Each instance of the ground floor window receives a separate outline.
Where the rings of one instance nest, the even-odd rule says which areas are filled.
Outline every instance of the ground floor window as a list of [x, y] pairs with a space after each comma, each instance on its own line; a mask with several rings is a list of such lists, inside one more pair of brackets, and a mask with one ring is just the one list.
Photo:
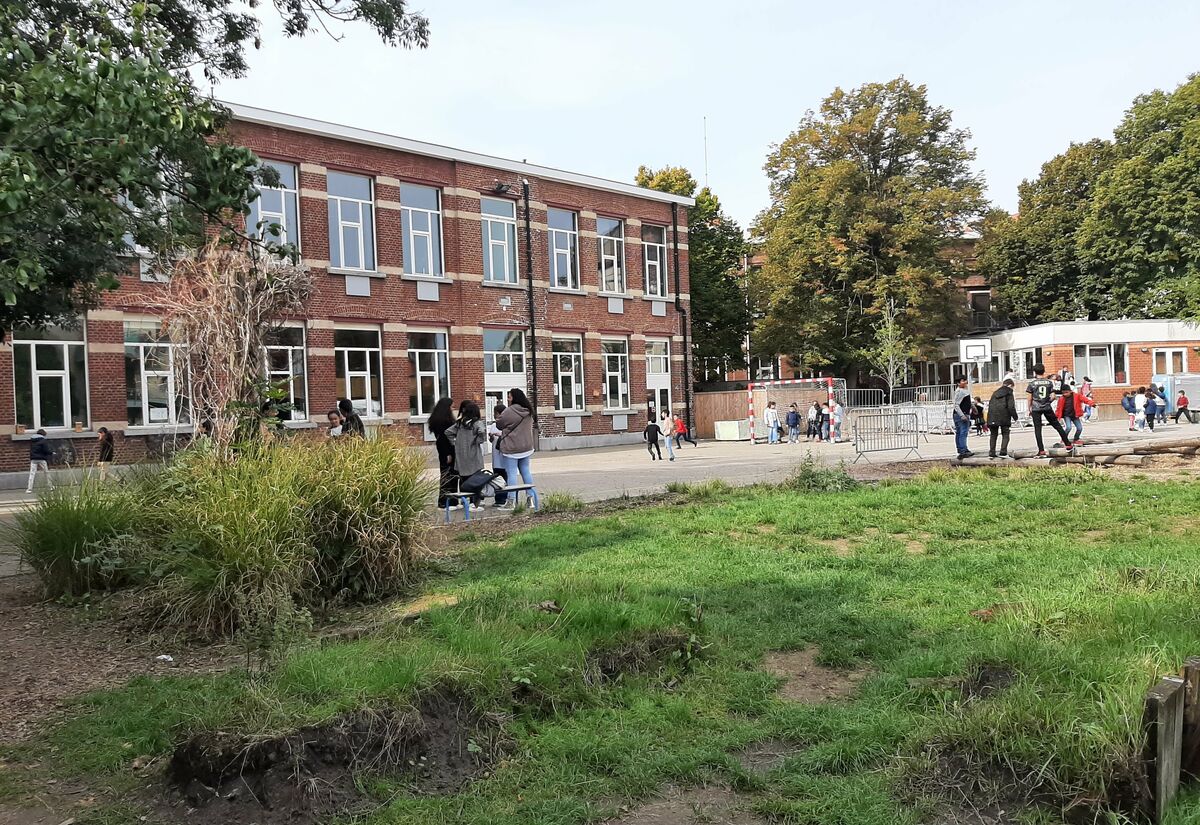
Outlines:
[[671, 408], [671, 390], [670, 343], [665, 340], [647, 340], [646, 345], [646, 369], [647, 401], [654, 409], [656, 415]]
[[190, 409], [183, 384], [179, 377], [181, 365], [177, 363], [180, 347], [170, 342], [158, 323], [153, 321], [125, 322], [124, 326], [127, 421], [130, 426], [159, 425], [171, 425], [187, 422], [190, 418]]
[[1153, 375], [1173, 375], [1187, 373], [1186, 349], [1182, 348], [1168, 348], [1166, 349], [1155, 349]]
[[1089, 377], [1096, 386], [1128, 384], [1127, 344], [1092, 344], [1074, 346], [1074, 374], [1077, 380], [1082, 381], [1084, 377]]
[[411, 366], [410, 385], [410, 416], [423, 418], [428, 416], [439, 398], [450, 396], [449, 360], [448, 351], [448, 333], [443, 331], [410, 331], [408, 338], [408, 358]]
[[298, 327], [284, 327], [269, 332], [266, 338], [265, 352], [268, 380], [272, 387], [283, 392], [282, 401], [288, 405], [288, 411], [281, 417], [295, 421], [307, 420], [309, 416], [307, 397], [305, 342], [304, 328]]
[[48, 327], [41, 329], [16, 329], [12, 339], [16, 422], [30, 429], [71, 427], [76, 420], [88, 425], [86, 354], [83, 331], [82, 326], [76, 328]]
[[604, 407], [611, 410], [623, 410], [629, 408], [629, 347], [627, 339], [603, 339], [601, 343], [604, 363], [605, 390]]
[[378, 329], [343, 329], [334, 329], [335, 372], [339, 389], [344, 398], [348, 399], [359, 414], [371, 418], [382, 417], [383, 411], [381, 358], [382, 354], [380, 333]]
[[576, 337], [563, 338], [556, 337], [552, 341], [552, 349], [555, 385], [555, 409], [562, 411], [581, 411], [585, 410], [583, 345], [582, 340]]

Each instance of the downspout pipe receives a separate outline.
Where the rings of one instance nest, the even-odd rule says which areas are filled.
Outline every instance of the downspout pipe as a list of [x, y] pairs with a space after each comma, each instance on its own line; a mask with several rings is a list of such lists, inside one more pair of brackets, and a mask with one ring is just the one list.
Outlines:
[[681, 334], [683, 339], [683, 379], [685, 410], [685, 423], [690, 435], [693, 427], [692, 404], [692, 387], [690, 363], [690, 348], [688, 315], [681, 298], [680, 256], [679, 241], [679, 226], [678, 203], [673, 202], [671, 206], [672, 214], [672, 231], [675, 307], [680, 319]]
[[538, 415], [539, 403], [539, 383], [538, 379], [536, 317], [534, 290], [532, 220], [530, 203], [531, 198], [529, 179], [522, 179], [522, 187], [525, 217], [525, 268], [527, 289], [530, 347], [530, 358], [532, 381], [531, 388], [534, 428], [540, 432]]

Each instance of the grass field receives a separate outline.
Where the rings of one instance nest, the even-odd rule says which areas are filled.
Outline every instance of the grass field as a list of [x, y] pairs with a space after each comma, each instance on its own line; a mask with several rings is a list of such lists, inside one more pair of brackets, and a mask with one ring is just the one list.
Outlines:
[[[1151, 681], [1200, 651], [1199, 487], [1177, 482], [1111, 481], [1083, 471], [991, 470], [975, 473], [933, 472], [928, 478], [836, 492], [701, 487], [682, 494], [677, 501], [580, 521], [547, 523], [496, 542], [464, 535], [456, 545], [456, 571], [428, 581], [428, 591], [454, 594], [460, 601], [359, 640], [297, 650], [269, 675], [147, 679], [81, 701], [77, 714], [28, 748], [61, 773], [130, 788], [133, 760], [164, 755], [190, 731], [283, 732], [369, 706], [415, 703], [421, 695], [455, 695], [492, 719], [492, 736], [477, 752], [498, 754], [487, 775], [455, 792], [415, 793], [401, 780], [374, 776], [363, 785], [386, 803], [369, 821], [399, 825], [557, 825], [605, 821], [671, 787], [726, 786], [763, 822], [872, 824], [979, 822], [960, 810], [964, 796], [981, 807], [996, 799], [1014, 822], [1058, 822], [1065, 805], [1075, 820], [1136, 799], [1138, 730], [1142, 698]], [[864, 674], [852, 697], [818, 703], [785, 701], [763, 663], [769, 651], [814, 650], [819, 664]], [[773, 742], [784, 751], [772, 771], [755, 772], [736, 757], [755, 742]], [[1173, 824], [1200, 822], [1200, 800], [1189, 796], [1176, 809]], [[698, 808], [693, 821], [714, 821]]]

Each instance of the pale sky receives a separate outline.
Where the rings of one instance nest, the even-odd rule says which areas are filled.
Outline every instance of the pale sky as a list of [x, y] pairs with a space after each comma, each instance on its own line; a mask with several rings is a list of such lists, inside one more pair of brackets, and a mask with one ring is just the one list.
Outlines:
[[639, 164], [686, 166], [704, 182], [703, 117], [708, 121], [708, 180], [729, 213], [745, 227], [767, 203], [764, 157], [831, 91], [902, 75], [928, 86], [931, 102], [952, 109], [956, 126], [969, 128], [991, 199], [1000, 207], [1016, 210], [1018, 184], [1073, 141], [1108, 136], [1136, 95], [1157, 88], [1172, 89], [1199, 68], [1200, 3], [1181, 0], [942, 2], [935, 0], [860, 0], [856, 2], [664, 0], [610, 0], [604, 3], [521, 0], [413, 0], [431, 20], [430, 48], [412, 51], [384, 47], [365, 25], [344, 26], [340, 43], [318, 33], [301, 40], [282, 38], [276, 18], [266, 17], [263, 49], [251, 55], [249, 77], [222, 83], [215, 92], [223, 99], [619, 180], [631, 180]]

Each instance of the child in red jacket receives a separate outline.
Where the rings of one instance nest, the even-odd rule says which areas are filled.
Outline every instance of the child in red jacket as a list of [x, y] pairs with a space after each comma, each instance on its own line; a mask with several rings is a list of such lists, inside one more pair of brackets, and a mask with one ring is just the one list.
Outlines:
[[[1082, 446], [1083, 423], [1086, 410], [1094, 405], [1092, 401], [1080, 393], [1076, 393], [1070, 384], [1064, 383], [1060, 397], [1057, 402], [1056, 412], [1063, 425], [1065, 431], [1070, 435], [1073, 426], [1075, 433], [1071, 440], [1075, 446]], [[1069, 447], [1073, 445], [1069, 443], [1063, 446]]]

